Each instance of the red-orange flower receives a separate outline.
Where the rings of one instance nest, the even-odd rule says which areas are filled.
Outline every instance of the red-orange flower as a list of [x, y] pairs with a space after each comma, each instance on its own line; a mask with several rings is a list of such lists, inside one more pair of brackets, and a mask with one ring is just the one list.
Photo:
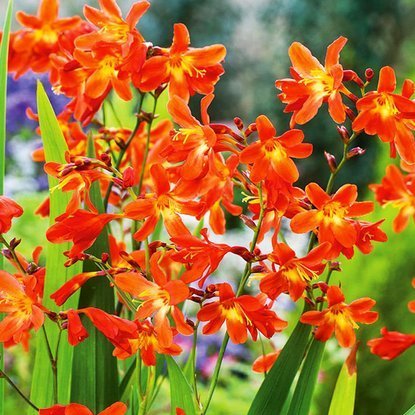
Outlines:
[[280, 136], [276, 136], [276, 131], [270, 120], [264, 115], [260, 115], [256, 120], [256, 125], [260, 141], [255, 142], [251, 144], [241, 152], [240, 157], [241, 162], [246, 163], [253, 163], [251, 170], [250, 177], [253, 182], [258, 182], [267, 178], [271, 180], [274, 175], [289, 183], [292, 183], [298, 180], [299, 174], [297, 169], [291, 157], [298, 158], [307, 158], [312, 152], [312, 144], [302, 143], [304, 136], [303, 131], [294, 129], [286, 132]]
[[[373, 202], [366, 201], [362, 202], [356, 202], [357, 196], [357, 186], [349, 184], [343, 185], [334, 195], [330, 196], [316, 183], [311, 183], [305, 187], [306, 193], [310, 201], [316, 208], [296, 214], [292, 219], [290, 224], [293, 231], [297, 233], [303, 233], [318, 230], [318, 239], [320, 243], [327, 242], [331, 243], [334, 249], [336, 244], [346, 248], [350, 248], [356, 244], [358, 233], [355, 227], [353, 218], [367, 214], [373, 211]], [[336, 249], [332, 256], [336, 256], [340, 253]]]
[[[273, 271], [260, 274], [261, 281], [260, 286], [261, 291], [267, 294], [271, 299], [275, 299], [282, 293], [288, 291], [293, 301], [297, 301], [301, 297], [309, 282], [318, 277], [323, 271], [325, 267], [324, 261], [330, 249], [330, 243], [324, 243], [313, 249], [304, 258], [297, 258], [294, 251], [287, 245], [283, 243], [278, 243], [274, 245], [273, 252], [267, 256], [272, 263]], [[278, 272], [275, 269], [275, 264], [279, 266]]]
[[19, 217], [23, 214], [23, 210], [21, 206], [11, 199], [4, 196], [0, 196], [0, 234], [6, 233], [10, 230], [13, 218]]
[[19, 76], [29, 70], [36, 72], [45, 72], [54, 68], [51, 64], [50, 55], [59, 51], [59, 41], [66, 31], [77, 29], [80, 26], [81, 20], [78, 16], [58, 19], [59, 0], [41, 0], [39, 7], [37, 16], [29, 15], [19, 10], [16, 15], [17, 20], [25, 29], [19, 31], [13, 34], [11, 44], [10, 65], [9, 70]]
[[377, 91], [368, 92], [365, 96], [357, 101], [357, 105], [358, 114], [354, 121], [352, 126], [354, 131], [364, 130], [368, 135], [378, 135], [381, 140], [393, 144], [396, 148], [401, 158], [410, 164], [415, 164], [415, 141], [411, 130], [415, 130], [414, 118], [415, 120], [415, 103], [408, 98], [404, 88], [402, 96], [394, 93], [396, 86], [396, 77], [393, 69], [387, 66], [382, 68], [380, 71]]
[[167, 231], [171, 237], [190, 233], [179, 215], [181, 213], [196, 216], [198, 215], [202, 207], [200, 203], [182, 198], [174, 189], [170, 191], [170, 184], [166, 170], [160, 164], [156, 164], [151, 167], [150, 172], [154, 189], [154, 193], [148, 193], [127, 205], [124, 210], [125, 216], [137, 220], [146, 220], [141, 227], [134, 235], [135, 240], [143, 240], [149, 236], [153, 231], [160, 217], [162, 217]]
[[0, 312], [7, 315], [0, 323], [0, 342], [10, 344], [8, 345], [16, 344], [22, 341], [29, 330], [33, 328], [36, 330], [42, 326], [44, 321], [44, 310], [39, 301], [36, 291], [36, 278], [31, 276], [19, 281], [12, 275], [4, 271], [0, 271]]
[[[39, 415], [94, 415], [86, 406], [74, 403], [67, 405], [55, 405], [52, 407], [39, 410]], [[98, 415], [124, 415], [127, 410], [127, 406], [121, 402], [117, 402], [112, 405], [99, 413]]]
[[201, 321], [209, 321], [203, 328], [203, 334], [212, 334], [217, 332], [225, 322], [230, 339], [233, 343], [237, 344], [247, 342], [247, 330], [255, 341], [259, 331], [267, 338], [271, 337], [278, 331], [280, 331], [287, 326], [287, 322], [282, 320], [262, 302], [258, 298], [247, 295], [236, 297], [232, 287], [227, 283], [216, 284], [219, 295], [219, 300], [204, 305], [198, 313], [197, 318]]
[[344, 303], [345, 298], [339, 287], [335, 286], [330, 286], [327, 292], [328, 307], [322, 311], [308, 311], [303, 314], [299, 320], [303, 323], [313, 325], [318, 327], [315, 333], [315, 339], [322, 341], [327, 341], [334, 333], [341, 347], [350, 347], [355, 343], [356, 339], [354, 329], [358, 328], [357, 322], [368, 324], [374, 323], [378, 317], [378, 313], [370, 310], [376, 302], [372, 299], [366, 297], [356, 300], [349, 304]]
[[169, 82], [169, 91], [170, 97], [177, 96], [188, 102], [190, 96], [199, 93], [205, 95], [212, 93], [215, 85], [224, 71], [221, 64], [226, 54], [226, 48], [222, 45], [214, 45], [202, 48], [191, 48], [189, 32], [184, 24], [179, 23], [174, 25], [174, 34], [172, 46], [166, 49], [161, 49], [160, 54], [152, 57], [145, 62], [142, 69], [140, 82], [136, 86], [143, 91], [150, 91], [155, 89], [165, 83]]
[[[168, 335], [160, 336], [153, 325], [149, 321], [139, 322], [137, 319], [136, 323], [137, 327], [137, 336], [129, 341], [135, 354], [139, 349], [141, 358], [143, 359], [143, 363], [148, 366], [156, 366], [156, 353], [171, 355], [179, 355], [182, 351], [181, 347], [175, 343], [169, 342], [165, 344], [165, 338], [169, 339], [173, 336]], [[174, 334], [171, 328], [167, 329], [173, 334]]]
[[84, 5], [84, 14], [86, 19], [92, 24], [98, 28], [98, 30], [88, 34], [78, 37], [75, 42], [77, 48], [84, 49], [89, 48], [98, 42], [116, 43], [125, 44], [130, 38], [136, 38], [141, 41], [145, 41], [136, 28], [136, 26], [141, 18], [150, 6], [150, 3], [146, 1], [135, 2], [128, 13], [125, 20], [122, 17], [122, 13], [115, 0], [99, 0], [101, 10], [96, 9], [88, 5]]
[[74, 245], [71, 250], [67, 252], [67, 256], [74, 259], [79, 258], [85, 250], [92, 246], [96, 239], [108, 223], [113, 220], [123, 216], [116, 214], [99, 214], [80, 209], [69, 215], [62, 215], [56, 219], [56, 223], [49, 228], [46, 234], [47, 239], [51, 242], [56, 243], [62, 243], [66, 241], [72, 241]]
[[292, 62], [291, 73], [292, 79], [282, 79], [276, 81], [276, 87], [282, 91], [279, 95], [280, 100], [286, 104], [285, 112], [293, 112], [290, 123], [291, 129], [296, 124], [304, 124], [312, 119], [317, 113], [323, 102], [327, 102], [330, 115], [336, 123], [344, 123], [346, 114], [345, 111], [346, 107], [342, 101], [341, 93], [351, 96], [350, 93], [342, 83], [344, 75], [343, 68], [339, 61], [339, 56], [340, 52], [348, 40], [344, 37], [340, 37], [328, 46], [324, 67], [311, 53], [310, 50], [298, 42], [294, 42], [289, 49], [289, 56]]
[[154, 282], [146, 278], [142, 274], [129, 272], [117, 274], [115, 277], [115, 284], [122, 290], [129, 293], [143, 302], [137, 308], [136, 317], [141, 320], [154, 316], [154, 325], [159, 338], [170, 335], [170, 339], [165, 339], [166, 344], [172, 343], [172, 338], [168, 316], [170, 313], [176, 325], [177, 330], [182, 334], [189, 335], [193, 333], [192, 327], [187, 324], [183, 314], [178, 305], [183, 302], [189, 297], [190, 293], [188, 286], [181, 280], [169, 280], [166, 274], [159, 264], [163, 253], [162, 251], [158, 251], [151, 256], [150, 261], [150, 274]]
[[252, 366], [252, 370], [257, 373], [267, 373], [272, 367], [276, 361], [281, 351], [280, 350], [259, 356], [253, 363]]
[[370, 189], [375, 192], [376, 199], [383, 207], [390, 204], [394, 207], [399, 209], [399, 212], [393, 222], [393, 230], [396, 232], [401, 232], [407, 227], [411, 217], [415, 218], [415, 174], [411, 173], [405, 176], [402, 173], [399, 168], [393, 165], [389, 165], [386, 169], [386, 173], [382, 180], [381, 184], [374, 184], [370, 185]]
[[415, 334], [406, 334], [395, 331], [388, 331], [386, 327], [381, 329], [381, 336], [383, 337], [369, 340], [367, 344], [370, 348], [371, 353], [380, 356], [382, 359], [389, 360], [395, 359], [397, 357], [409, 348], [415, 344]]

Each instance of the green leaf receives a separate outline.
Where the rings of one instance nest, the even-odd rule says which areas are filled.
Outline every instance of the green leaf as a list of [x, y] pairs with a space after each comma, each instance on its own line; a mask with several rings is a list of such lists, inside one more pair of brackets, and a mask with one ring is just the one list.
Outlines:
[[184, 375], [182, 371], [175, 361], [171, 356], [165, 356], [167, 364], [169, 377], [171, 396], [171, 414], [174, 415], [176, 414], [176, 409], [179, 408], [183, 409], [187, 415], [196, 415], [196, 412], [193, 397], [193, 391], [189, 383]]
[[[4, 187], [5, 165], [6, 159], [5, 154], [6, 132], [6, 112], [7, 90], [8, 57], [9, 43], [9, 37], [12, 15], [12, 9], [13, 1], [9, 0], [6, 11], [0, 50], [0, 129], [0, 195], [4, 194]], [[0, 382], [0, 415], [4, 415], [4, 381], [3, 378]], [[3, 369], [4, 365], [3, 344], [0, 344], [0, 369]], [[4, 264], [4, 260], [3, 256], [0, 256], [0, 269], [3, 269]]]
[[[114, 346], [87, 320], [83, 318], [83, 322], [90, 336], [75, 348], [73, 362], [73, 372], [71, 394], [71, 400], [88, 406], [92, 412], [96, 413], [101, 411], [119, 399], [117, 359], [112, 355]], [[78, 308], [95, 307], [110, 313], [114, 313], [115, 298], [113, 290], [106, 278], [95, 278], [88, 281], [81, 289]], [[92, 255], [99, 257], [105, 252], [109, 253], [108, 232], [105, 228], [94, 244], [88, 251]], [[96, 181], [91, 187], [90, 196], [92, 202], [99, 212], [105, 211], [99, 186]], [[83, 265], [83, 272], [98, 271], [96, 265], [86, 260]], [[92, 150], [93, 146], [89, 141], [89, 155], [93, 157]]]
[[[357, 378], [356, 363], [356, 348], [354, 348], [341, 369], [335, 386], [329, 410], [329, 415], [353, 415], [354, 411], [355, 398]], [[411, 412], [409, 411], [405, 414], [415, 414], [415, 406]]]
[[[65, 164], [64, 156], [67, 146], [55, 114], [42, 84], [38, 82], [37, 101], [39, 120], [46, 161], [52, 161]], [[65, 259], [63, 252], [70, 249], [70, 243], [56, 244], [46, 243], [46, 271], [44, 301], [44, 306], [56, 311], [57, 307], [49, 296], [68, 280], [81, 271], [81, 265], [76, 264], [69, 268], [64, 266]], [[43, 334], [40, 330], [36, 337], [36, 352], [31, 391], [31, 399], [40, 407], [45, 407], [53, 404], [53, 377], [49, 358]], [[68, 402], [70, 396], [71, 372], [73, 349], [67, 342], [65, 333], [59, 345], [58, 358], [58, 396], [60, 403]], [[50, 194], [50, 224], [54, 223], [55, 218], [65, 211], [70, 198], [69, 194], [57, 189]], [[52, 350], [55, 351], [57, 344], [59, 332], [55, 324], [46, 319], [45, 327]], [[65, 309], [76, 308], [78, 298], [75, 294], [65, 304]], [[49, 187], [52, 188], [58, 184], [57, 179], [49, 176]]]
[[405, 413], [404, 415], [415, 415], [415, 405], [413, 406], [406, 412]]
[[276, 362], [267, 375], [256, 395], [251, 405], [248, 415], [269, 414], [280, 414], [283, 407], [291, 386], [305, 354], [311, 329], [311, 326], [298, 323], [283, 349]]
[[325, 346], [325, 343], [317, 340], [313, 340], [306, 357], [293, 395], [288, 413], [288, 415], [308, 415], [309, 413], [314, 390]]

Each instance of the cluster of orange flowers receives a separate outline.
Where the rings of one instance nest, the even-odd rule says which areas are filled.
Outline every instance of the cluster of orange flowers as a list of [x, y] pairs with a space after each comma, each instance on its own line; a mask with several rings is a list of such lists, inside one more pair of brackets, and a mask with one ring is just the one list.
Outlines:
[[[193, 49], [186, 26], [176, 23], [171, 47], [159, 47], [147, 42], [135, 26], [149, 7], [148, 1], [135, 2], [125, 19], [114, 0], [99, 0], [100, 9], [84, 6], [85, 21], [78, 17], [58, 18], [58, 0], [42, 0], [37, 17], [18, 12], [17, 18], [23, 28], [11, 35], [9, 70], [18, 77], [28, 71], [49, 72], [54, 92], [72, 99], [58, 119], [69, 148], [65, 164], [46, 162], [45, 171], [60, 182], [55, 188], [72, 194], [67, 209], [47, 231], [47, 239], [53, 243], [72, 242], [72, 248], [66, 253], [68, 266], [78, 261], [94, 261], [98, 271], [79, 274], [50, 296], [59, 307], [91, 278], [109, 278], [123, 307], [134, 312], [134, 320], [91, 307], [57, 313], [42, 306], [44, 269], [38, 265], [39, 250], [30, 264], [10, 246], [2, 252], [17, 267], [14, 275], [1, 271], [0, 311], [7, 316], [0, 324], [0, 341], [9, 346], [21, 342], [27, 345], [29, 331], [41, 327], [45, 315], [67, 327], [69, 344], [76, 345], [89, 337], [80, 316], [88, 318], [114, 346], [114, 355], [123, 360], [139, 351], [145, 365], [155, 365], [157, 354], [179, 355], [182, 350], [175, 340], [176, 334], [191, 335], [201, 321], [205, 335], [217, 332], [225, 324], [232, 343], [245, 343], [249, 336], [270, 338], [288, 325], [273, 311], [273, 303], [281, 294], [288, 294], [294, 302], [304, 298], [312, 309], [302, 314], [301, 321], [316, 327], [315, 338], [324, 342], [334, 334], [342, 348], [355, 344], [357, 323], [372, 324], [377, 318], [373, 300], [365, 297], [347, 304], [340, 287], [327, 283], [340, 255], [352, 258], [356, 248], [366, 255], [372, 251], [374, 242], [387, 241], [380, 222], [372, 223], [360, 219], [374, 210], [373, 202], [359, 201], [356, 185], [346, 184], [333, 193], [333, 178], [348, 159], [364, 152], [360, 148], [349, 148], [357, 134], [377, 135], [390, 145], [392, 157], [398, 152], [407, 175], [390, 165], [381, 184], [371, 186], [380, 205], [391, 203], [401, 209], [393, 227], [399, 233], [415, 215], [414, 165], [415, 161], [415, 104], [410, 98], [414, 91], [414, 83], [406, 79], [401, 94], [395, 92], [396, 79], [392, 67], [381, 68], [377, 89], [366, 93], [374, 72], [367, 69], [365, 82], [353, 71], [342, 68], [338, 57], [347, 40], [341, 36], [328, 47], [324, 67], [303, 44], [293, 43], [289, 49], [291, 78], [275, 81], [286, 112], [292, 113], [290, 128], [278, 134], [269, 117], [261, 115], [247, 127], [236, 117], [235, 128], [211, 122], [208, 113], [215, 86], [224, 71], [222, 64], [227, 52], [222, 44]], [[310, 157], [314, 148], [295, 127], [311, 120], [325, 103], [335, 124], [350, 123], [350, 133], [344, 124], [339, 128], [345, 148], [345, 157], [340, 165], [328, 154], [332, 176], [325, 190], [316, 183], [309, 183], [304, 190], [295, 185], [301, 175], [294, 160]], [[136, 129], [107, 128], [99, 122], [99, 111], [111, 91], [124, 100], [154, 99], [154, 107], [165, 88], [169, 97], [167, 108], [172, 120], [154, 122], [157, 114], [144, 111], [139, 103]], [[214, 234], [226, 233], [226, 213], [240, 217], [255, 235], [249, 247], [214, 243], [205, 229], [194, 233], [183, 215], [201, 220], [209, 213], [209, 225]], [[110, 251], [95, 259], [87, 251], [110, 222], [120, 223], [124, 233], [131, 230], [134, 241], [132, 250], [110, 235]], [[212, 276], [228, 253], [244, 259], [247, 268], [236, 291], [220, 274]], [[281, 226], [283, 218], [290, 220], [291, 232], [311, 235], [308, 252], [300, 258], [282, 237]], [[9, 231], [12, 219], [21, 215], [23, 210], [9, 198], [0, 197], [0, 235]], [[370, 342], [376, 353], [391, 358], [397, 354], [387, 346], [393, 333], [383, 330], [384, 338]], [[87, 136], [78, 123], [95, 125], [97, 132], [93, 137], [97, 157], [86, 157]], [[91, 414], [88, 409], [57, 406], [39, 412], [44, 415]], [[89, 195], [93, 183], [98, 183], [108, 210], [100, 213]], [[200, 120], [193, 116], [187, 102], [194, 94], [202, 94]], [[267, 371], [277, 357], [277, 351], [254, 365], [258, 371]], [[196, 303], [200, 308], [193, 320], [182, 311], [184, 302]], [[169, 241], [149, 240], [161, 223], [169, 236]], [[246, 209], [233, 202], [236, 187], [245, 193]], [[261, 252], [257, 244], [265, 238], [272, 238], [273, 252]], [[118, 403], [100, 414], [123, 415], [126, 407]], [[247, 280], [259, 280], [257, 293], [244, 293]], [[37, 211], [48, 216], [48, 205], [46, 201]], [[34, 154], [35, 161], [44, 161], [43, 149]], [[353, 88], [363, 91], [361, 99], [351, 92]], [[318, 280], [325, 271], [329, 275], [325, 283]]]

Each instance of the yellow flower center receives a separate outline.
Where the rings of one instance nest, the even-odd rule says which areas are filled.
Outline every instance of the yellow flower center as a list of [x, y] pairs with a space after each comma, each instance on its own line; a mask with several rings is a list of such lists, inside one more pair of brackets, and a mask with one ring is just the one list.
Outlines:
[[377, 110], [382, 118], [385, 118], [392, 117], [399, 113], [399, 112], [395, 105], [393, 100], [389, 94], [385, 93], [381, 93], [377, 99], [376, 98], [376, 102]]
[[334, 78], [328, 74], [324, 71], [319, 69], [311, 70], [311, 76], [300, 81], [302, 83], [312, 90], [316, 94], [325, 96], [329, 96], [333, 92], [334, 88]]

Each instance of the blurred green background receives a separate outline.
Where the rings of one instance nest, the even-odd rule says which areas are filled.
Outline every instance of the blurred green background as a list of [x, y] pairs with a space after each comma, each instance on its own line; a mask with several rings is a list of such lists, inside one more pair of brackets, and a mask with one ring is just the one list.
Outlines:
[[[228, 121], [239, 115], [248, 125], [259, 114], [265, 114], [274, 120], [280, 133], [288, 128], [288, 117], [282, 114], [283, 106], [278, 100], [274, 83], [276, 79], [288, 76], [289, 64], [287, 50], [292, 41], [299, 41], [308, 46], [319, 59], [323, 60], [326, 46], [340, 35], [348, 37], [349, 42], [342, 53], [343, 67], [356, 70], [362, 78], [366, 67], [371, 67], [377, 72], [382, 65], [393, 65], [399, 74], [401, 84], [404, 78], [415, 74], [415, 27], [413, 23], [415, 0], [354, 0], [348, 1], [298, 0], [153, 0], [151, 11], [143, 18], [140, 28], [146, 39], [160, 46], [170, 46], [173, 23], [184, 22], [189, 27], [193, 46], [202, 46], [214, 43], [224, 43], [228, 50], [225, 66], [226, 72], [217, 86], [211, 112], [214, 121]], [[389, 242], [377, 246], [371, 256], [357, 254], [352, 263], [342, 259], [342, 273], [337, 274], [350, 301], [361, 296], [370, 296], [377, 300], [380, 319], [376, 324], [360, 329], [357, 335], [361, 341], [358, 363], [358, 390], [355, 415], [400, 415], [415, 403], [415, 348], [391, 362], [385, 362], [370, 354], [365, 344], [369, 338], [377, 337], [381, 327], [386, 326], [390, 329], [415, 333], [415, 318], [408, 312], [406, 303], [415, 297], [410, 284], [415, 272], [415, 257], [413, 250], [415, 239], [415, 227], [412, 223], [406, 231], [399, 235], [392, 234], [391, 223], [397, 212], [392, 209], [378, 209], [371, 219], [386, 218], [383, 228], [389, 235]], [[248, 362], [243, 360], [227, 365], [212, 406], [212, 414], [245, 413], [262, 377], [251, 372]], [[325, 184], [328, 174], [322, 150], [339, 155], [343, 146], [325, 108], [304, 129], [307, 139], [315, 146], [314, 156], [300, 165], [303, 177]], [[338, 186], [346, 182], [357, 183], [360, 187], [360, 192], [371, 198], [367, 193], [367, 183], [379, 182], [388, 161], [388, 149], [375, 138], [362, 136], [357, 144], [368, 150], [365, 156], [351, 162], [336, 182]], [[42, 244], [46, 223], [31, 213], [44, 196], [28, 194], [27, 190], [14, 196], [26, 207], [26, 214], [14, 225], [13, 234], [23, 238], [22, 249], [27, 255], [36, 244]], [[327, 349], [325, 363], [322, 369], [313, 411], [314, 415], [326, 414], [334, 383], [344, 356], [332, 343]], [[7, 355], [6, 363], [16, 380], [28, 390], [31, 363], [19, 348]], [[62, 15], [79, 14], [83, 3], [95, 6], [97, 1], [66, 0], [62, 2]], [[16, 8], [31, 12], [37, 9], [38, 0], [16, 0]], [[7, 388], [9, 413], [17, 414], [22, 405]], [[10, 140], [21, 146], [34, 136], [26, 133], [10, 133]], [[20, 177], [18, 164], [8, 169], [9, 177]], [[121, 6], [126, 12], [133, 0], [118, 0]], [[13, 180], [9, 180], [8, 193], [13, 192]], [[196, 99], [193, 103], [196, 112], [199, 104]]]

